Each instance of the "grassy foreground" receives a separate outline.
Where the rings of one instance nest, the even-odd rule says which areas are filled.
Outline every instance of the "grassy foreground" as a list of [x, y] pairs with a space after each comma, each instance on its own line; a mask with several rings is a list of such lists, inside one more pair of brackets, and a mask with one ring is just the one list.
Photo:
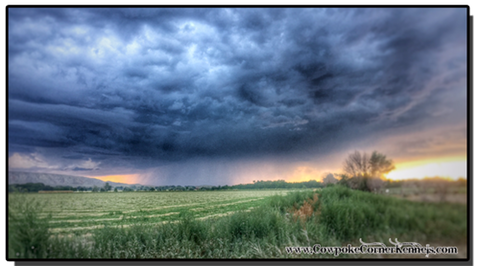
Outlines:
[[[324, 254], [287, 254], [285, 246], [311, 246], [318, 244], [324, 246], [343, 246], [347, 244], [359, 246], [359, 237], [365, 242], [382, 242], [390, 246], [388, 238], [397, 238], [402, 242], [417, 242], [424, 245], [450, 246], [466, 242], [467, 230], [467, 210], [465, 204], [415, 202], [358, 191], [339, 186], [333, 186], [317, 191], [292, 192], [284, 196], [278, 195], [268, 197], [263, 204], [248, 211], [238, 211], [228, 216], [211, 218], [202, 220], [196, 219], [190, 211], [183, 211], [178, 214], [177, 220], [162, 224], [145, 224], [140, 221], [123, 228], [108, 226], [80, 235], [63, 235], [53, 234], [49, 229], [49, 217], [39, 216], [38, 211], [42, 208], [30, 198], [18, 204], [9, 206], [9, 218], [8, 255], [9, 259], [22, 258], [92, 258], [116, 259], [181, 258], [336, 258], [332, 255]], [[361, 255], [340, 255], [339, 258], [355, 258]], [[398, 254], [396, 258], [405, 258]]]

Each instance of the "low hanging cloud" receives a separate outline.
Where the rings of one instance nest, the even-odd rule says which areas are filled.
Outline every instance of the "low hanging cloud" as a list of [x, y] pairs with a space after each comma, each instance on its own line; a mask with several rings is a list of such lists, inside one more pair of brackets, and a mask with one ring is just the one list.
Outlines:
[[88, 160], [80, 163], [67, 166], [64, 170], [82, 171], [99, 170], [99, 168], [98, 166], [102, 163], [100, 162], [94, 162], [89, 158]]
[[55, 166], [50, 165], [46, 162], [45, 162], [43, 158], [37, 154], [22, 155], [18, 153], [14, 153], [8, 160], [8, 165], [9, 169], [54, 169], [57, 167]]
[[24, 154], [15, 153], [8, 158], [8, 164], [9, 170], [27, 170], [50, 171], [85, 171], [100, 170], [99, 166], [102, 162], [95, 162], [90, 158], [87, 160], [77, 160], [76, 159], [74, 163], [70, 162], [73, 160], [55, 160], [54, 157], [46, 158], [47, 157], [38, 153]]

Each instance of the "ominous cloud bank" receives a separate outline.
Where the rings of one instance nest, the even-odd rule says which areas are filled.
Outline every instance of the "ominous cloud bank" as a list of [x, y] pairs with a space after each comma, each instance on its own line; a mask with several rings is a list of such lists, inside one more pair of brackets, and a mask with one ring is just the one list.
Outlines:
[[[466, 9], [302, 9], [188, 9], [9, 9], [8, 13], [8, 123], [9, 167], [36, 170], [76, 171], [81, 175], [107, 174], [114, 169], [131, 172], [171, 165], [190, 160], [214, 161], [257, 160], [306, 161], [357, 148], [378, 146], [381, 140], [392, 156], [403, 157], [466, 153]], [[412, 139], [398, 139], [405, 134], [416, 137]], [[174, 173], [160, 178], [176, 178]]]

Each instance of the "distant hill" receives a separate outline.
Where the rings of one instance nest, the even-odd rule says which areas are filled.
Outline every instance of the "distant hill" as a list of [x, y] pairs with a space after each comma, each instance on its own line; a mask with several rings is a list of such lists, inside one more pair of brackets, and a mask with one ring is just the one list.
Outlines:
[[[46, 185], [53, 186], [69, 186], [76, 187], [80, 186], [85, 187], [94, 187], [92, 186], [103, 187], [106, 182], [98, 179], [79, 176], [74, 176], [54, 174], [44, 173], [18, 172], [8, 172], [8, 184], [15, 184], [38, 183], [42, 183]], [[142, 186], [139, 184], [129, 184], [119, 183], [107, 181], [112, 187], [124, 186]]]

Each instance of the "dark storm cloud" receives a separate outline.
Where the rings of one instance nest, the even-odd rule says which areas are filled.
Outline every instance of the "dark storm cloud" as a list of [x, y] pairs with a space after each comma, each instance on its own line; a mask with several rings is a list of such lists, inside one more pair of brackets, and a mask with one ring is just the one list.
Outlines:
[[[305, 9], [301, 8], [245, 9], [86, 9], [41, 9], [9, 8], [8, 44], [9, 148], [21, 152], [30, 147], [53, 148], [61, 160], [95, 158], [105, 166], [111, 157], [140, 161], [132, 167], [146, 167], [159, 162], [200, 157], [232, 157], [291, 154], [317, 151], [328, 152], [342, 143], [348, 143], [369, 134], [381, 134], [381, 129], [407, 125], [443, 123], [435, 114], [447, 103], [456, 115], [467, 98], [449, 101], [447, 97], [465, 90], [466, 38], [466, 9]], [[76, 172], [96, 167], [70, 167]]]

